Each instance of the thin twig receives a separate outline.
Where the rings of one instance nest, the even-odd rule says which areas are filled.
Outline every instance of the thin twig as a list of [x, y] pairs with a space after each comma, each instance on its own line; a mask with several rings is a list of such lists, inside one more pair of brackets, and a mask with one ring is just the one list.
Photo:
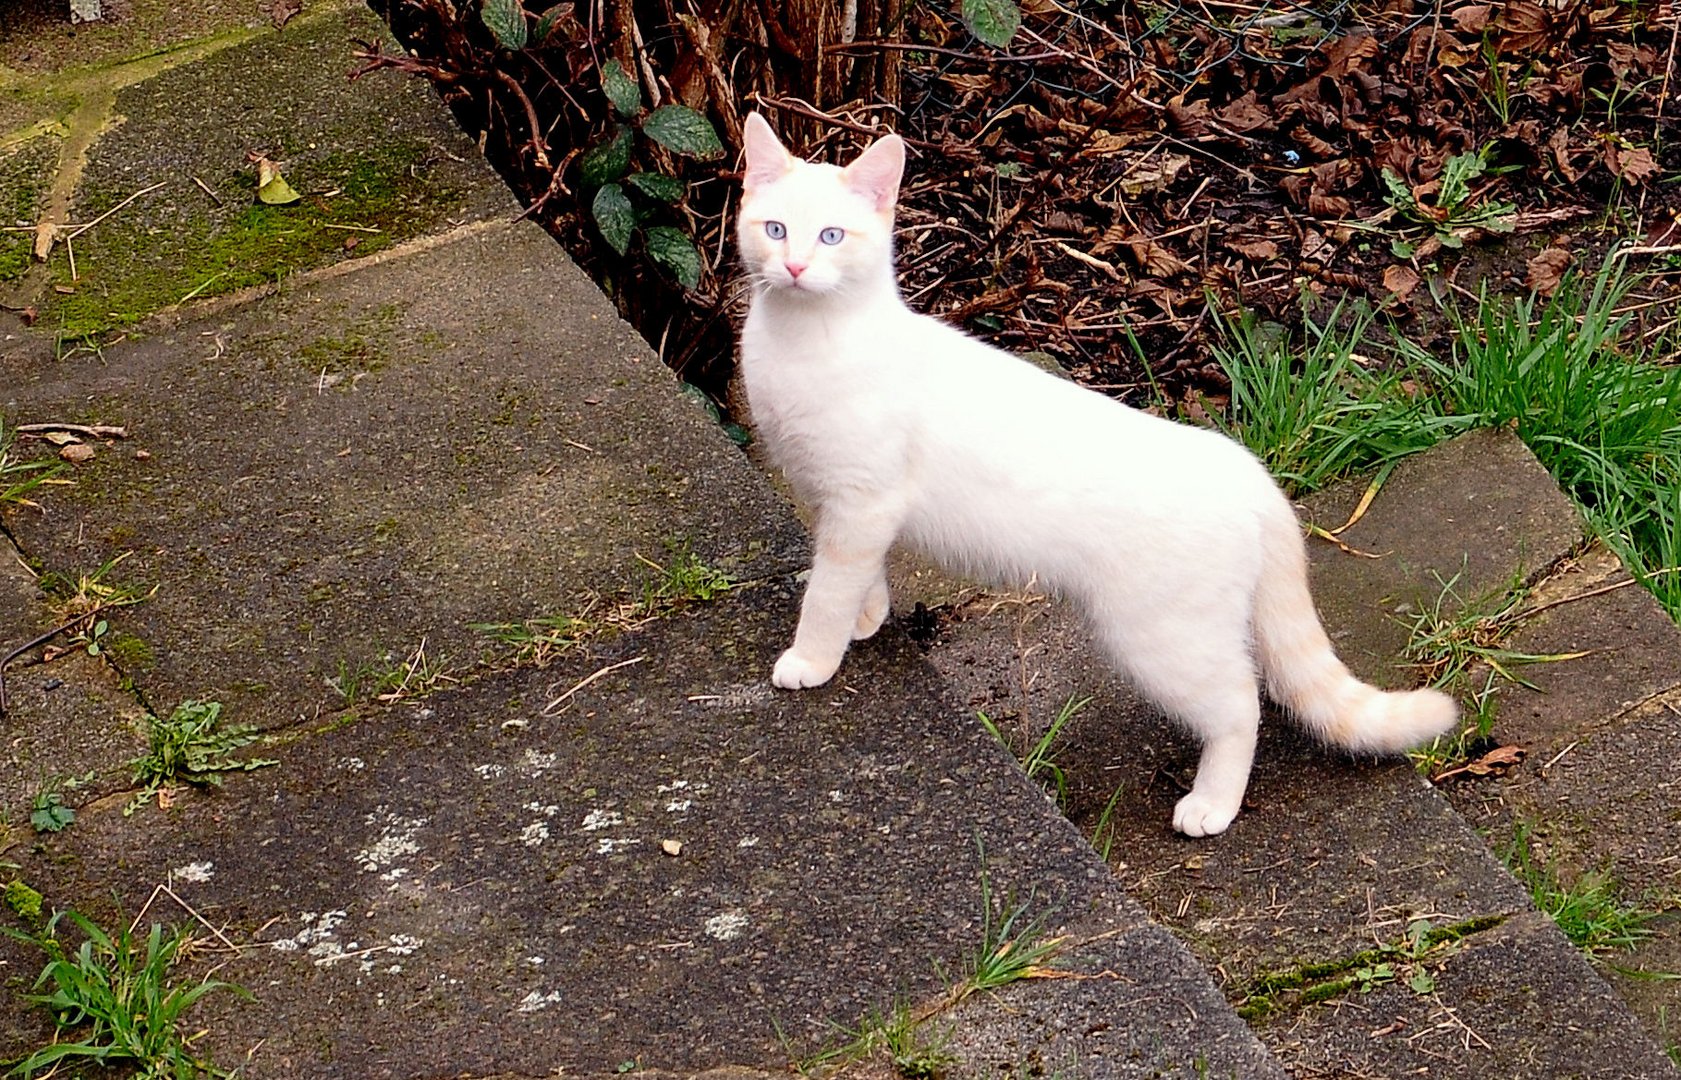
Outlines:
[[642, 662], [647, 658], [644, 654], [600, 669], [577, 683], [545, 706], [542, 715], [552, 715], [556, 708], [565, 702], [580, 690], [613, 671]]
[[32, 424], [15, 425], [13, 430], [21, 434], [28, 433], [63, 432], [81, 435], [94, 438], [127, 438], [125, 427], [108, 425], [86, 425], [67, 423], [38, 423]]
[[66, 243], [74, 239], [142, 196], [166, 186], [167, 180], [137, 191], [91, 221], [78, 227], [64, 237]]

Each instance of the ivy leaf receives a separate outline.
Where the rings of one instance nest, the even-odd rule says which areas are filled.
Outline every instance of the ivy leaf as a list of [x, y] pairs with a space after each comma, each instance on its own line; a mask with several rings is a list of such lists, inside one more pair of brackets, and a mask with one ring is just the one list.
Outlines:
[[534, 47], [542, 47], [553, 33], [561, 17], [570, 13], [570, 5], [562, 4], [556, 4], [540, 16], [527, 44]]
[[962, 19], [972, 34], [981, 41], [996, 48], [1003, 48], [1010, 42], [1020, 26], [1021, 14], [1016, 0], [963, 0]]
[[484, 0], [481, 9], [481, 17], [485, 25], [500, 46], [510, 50], [523, 49], [529, 40], [525, 13], [519, 0]]
[[1433, 976], [1426, 971], [1420, 970], [1411, 976], [1408, 982], [1409, 987], [1415, 994], [1424, 995], [1432, 993], [1436, 985]]
[[630, 118], [640, 111], [642, 103], [639, 86], [616, 59], [609, 59], [602, 67], [602, 88], [615, 110], [621, 117]]
[[636, 214], [621, 186], [616, 183], [601, 186], [592, 203], [592, 215], [602, 236], [621, 257], [627, 252], [636, 224]]
[[630, 128], [620, 124], [608, 139], [587, 151], [582, 157], [579, 164], [580, 177], [585, 187], [596, 186], [615, 182], [622, 178], [629, 168], [632, 139]]
[[698, 112], [683, 105], [667, 105], [654, 110], [647, 118], [642, 128], [645, 133], [666, 148], [681, 154], [702, 159], [716, 158], [723, 155], [724, 149], [710, 122]]
[[675, 203], [683, 197], [685, 190], [684, 182], [664, 174], [636, 172], [628, 176], [628, 182], [644, 194], [664, 202]]
[[646, 240], [648, 251], [654, 262], [670, 273], [685, 287], [692, 289], [698, 286], [702, 271], [702, 260], [698, 251], [687, 237], [678, 229], [667, 226], [656, 226], [647, 230]]

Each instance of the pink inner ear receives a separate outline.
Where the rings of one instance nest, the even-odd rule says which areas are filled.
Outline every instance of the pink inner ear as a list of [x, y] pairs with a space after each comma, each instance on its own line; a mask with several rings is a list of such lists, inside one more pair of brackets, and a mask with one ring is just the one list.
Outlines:
[[894, 206], [905, 163], [904, 144], [898, 135], [890, 134], [878, 140], [869, 147], [842, 172], [847, 184], [871, 200], [876, 210], [883, 212], [890, 211]]
[[749, 114], [744, 127], [744, 138], [746, 162], [743, 180], [744, 188], [749, 190], [772, 183], [786, 175], [792, 165], [792, 159], [768, 123], [759, 113]]

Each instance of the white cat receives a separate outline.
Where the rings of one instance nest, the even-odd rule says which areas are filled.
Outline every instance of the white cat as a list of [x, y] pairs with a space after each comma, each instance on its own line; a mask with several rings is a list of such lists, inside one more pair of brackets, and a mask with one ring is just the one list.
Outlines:
[[851, 641], [875, 634], [890, 610], [884, 558], [898, 540], [961, 572], [1008, 584], [1036, 580], [1081, 608], [1102, 648], [1144, 693], [1197, 734], [1204, 745], [1194, 787], [1175, 807], [1173, 826], [1190, 837], [1221, 833], [1238, 814], [1252, 765], [1259, 719], [1257, 664], [1272, 695], [1323, 741], [1355, 751], [1396, 752], [1430, 739], [1454, 725], [1457, 707], [1438, 691], [1384, 692], [1358, 681], [1334, 654], [1309, 595], [1303, 533], [1288, 501], [1255, 457], [1221, 434], [1159, 419], [1077, 386], [907, 308], [897, 290], [891, 240], [905, 147], [894, 134], [879, 139], [845, 169], [791, 158], [762, 116], [749, 116], [739, 242], [753, 294], [741, 337], [742, 374], [759, 437], [801, 498], [814, 509], [814, 561], [793, 643], [774, 664], [772, 682], [783, 689], [819, 686], [833, 677]]

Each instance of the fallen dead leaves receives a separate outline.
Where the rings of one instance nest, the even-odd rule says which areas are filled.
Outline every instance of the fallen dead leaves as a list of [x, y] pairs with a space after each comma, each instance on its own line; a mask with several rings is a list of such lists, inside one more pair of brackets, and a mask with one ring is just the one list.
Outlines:
[[1441, 771], [1431, 776], [1431, 782], [1437, 784], [1459, 777], [1472, 777], [1477, 778], [1505, 776], [1522, 764], [1527, 756], [1527, 749], [1516, 745], [1503, 745], [1490, 750], [1473, 760], [1458, 766]]

